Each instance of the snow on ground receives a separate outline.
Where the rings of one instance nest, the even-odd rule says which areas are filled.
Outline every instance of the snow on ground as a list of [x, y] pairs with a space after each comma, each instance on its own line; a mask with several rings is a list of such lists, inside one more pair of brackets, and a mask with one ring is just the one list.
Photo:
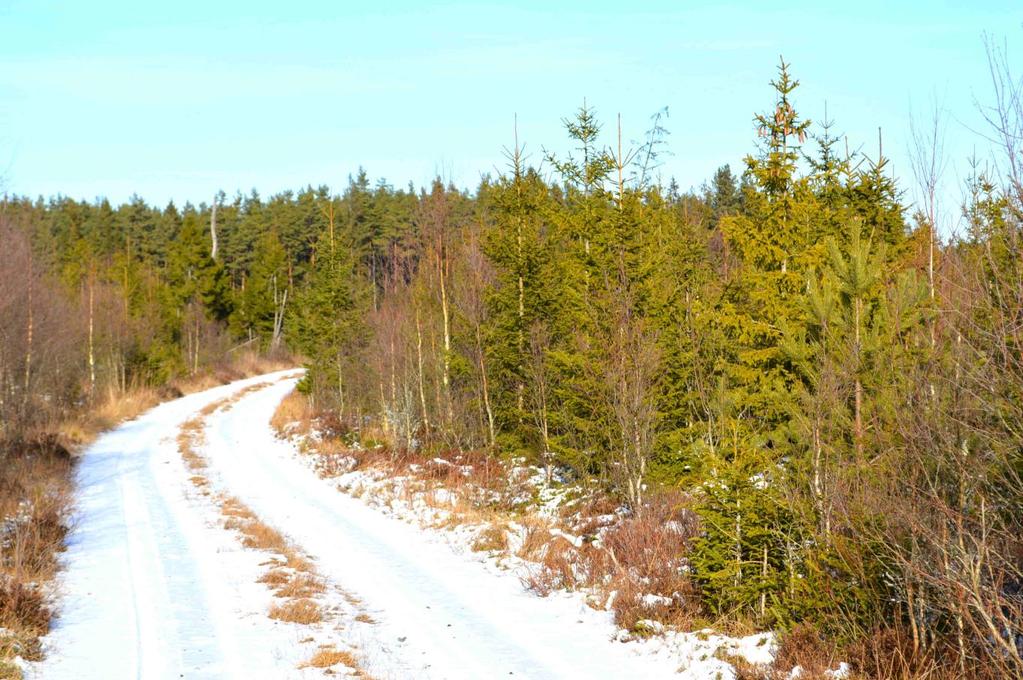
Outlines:
[[[725, 659], [737, 656], [749, 663], [766, 666], [772, 662], [776, 646], [774, 633], [763, 633], [740, 637], [725, 636], [709, 629], [690, 632], [667, 630], [657, 622], [649, 620], [647, 629], [655, 635], [641, 639], [615, 626], [611, 612], [596, 612], [586, 602], [586, 593], [557, 591], [543, 599], [524, 590], [523, 578], [536, 567], [516, 555], [516, 544], [522, 541], [526, 529], [512, 521], [508, 526], [511, 549], [496, 555], [471, 549], [483, 526], [450, 521], [454, 513], [445, 508], [446, 501], [454, 502], [451, 492], [442, 488], [416, 493], [411, 490], [418, 487], [413, 479], [390, 476], [381, 470], [370, 468], [347, 472], [319, 481], [363, 502], [376, 511], [410, 524], [430, 542], [444, 544], [448, 551], [457, 554], [460, 561], [475, 563], [493, 578], [512, 582], [516, 592], [539, 602], [558, 602], [560, 606], [572, 608], [586, 618], [590, 635], [601, 643], [626, 649], [629, 656], [653, 658], [658, 666], [652, 675], [630, 675], [610, 669], [604, 675], [554, 675], [541, 677], [669, 677], [687, 680], [729, 680], [735, 676], [734, 668]], [[568, 487], [548, 487], [543, 483], [544, 470], [519, 466], [513, 469], [513, 473], [529, 477], [524, 488], [538, 490], [539, 513], [553, 517], [571, 491]], [[302, 437], [295, 437], [299, 445], [290, 449], [291, 458], [319, 473], [317, 456], [300, 453]], [[575, 544], [583, 539], [552, 527], [549, 532]], [[447, 466], [453, 463], [437, 458], [430, 463]], [[315, 440], [318, 434], [314, 432], [307, 437]]]
[[212, 677], [287, 677], [293, 673], [303, 651], [295, 642], [293, 632], [284, 633], [264, 615], [268, 596], [265, 588], [255, 583], [260, 570], [250, 551], [243, 550], [231, 533], [217, 527], [217, 517], [196, 498], [174, 441], [179, 425], [203, 406], [251, 384], [288, 375], [282, 372], [216, 388], [169, 402], [101, 437], [84, 453], [76, 471], [78, 498], [58, 590], [58, 617], [53, 631], [45, 640], [46, 660], [27, 669], [27, 677], [81, 679]]
[[267, 522], [282, 529], [315, 560], [320, 572], [360, 598], [375, 623], [360, 643], [366, 669], [377, 678], [678, 678], [674, 666], [612, 639], [616, 631], [606, 613], [594, 611], [574, 596], [538, 598], [525, 591], [513, 573], [492, 574], [477, 562], [452, 551], [442, 538], [367, 507], [363, 502], [340, 493], [306, 467], [295, 463], [294, 444], [273, 438], [268, 423], [278, 403], [292, 387], [287, 381], [245, 397], [232, 410], [211, 417], [207, 431], [210, 464], [236, 496]]
[[273, 621], [265, 616], [273, 597], [257, 580], [265, 570], [258, 553], [241, 548], [236, 534], [223, 528], [215, 503], [192, 486], [174, 441], [179, 425], [206, 405], [251, 385], [290, 375], [282, 372], [235, 383], [170, 402], [100, 438], [84, 455], [78, 470], [79, 498], [60, 588], [61, 614], [46, 644], [48, 659], [28, 669], [29, 678], [283, 678], [319, 675], [322, 671], [297, 668], [322, 642], [355, 649], [363, 668], [374, 678], [637, 678], [729, 679], [732, 668], [713, 654], [721, 646], [753, 655], [769, 653], [770, 640], [761, 635], [741, 640], [722, 640], [710, 633], [670, 633], [640, 641], [622, 637], [608, 613], [589, 608], [580, 594], [555, 593], [544, 599], [525, 591], [514, 569], [502, 568], [478, 553], [454, 549], [448, 532], [425, 529], [381, 512], [338, 490], [330, 480], [319, 479], [290, 441], [276, 439], [268, 423], [279, 401], [294, 387], [295, 375], [243, 396], [234, 406], [208, 416], [203, 449], [211, 488], [238, 498], [263, 521], [281, 531], [315, 562], [318, 573], [328, 581], [329, 623], [313, 628]]

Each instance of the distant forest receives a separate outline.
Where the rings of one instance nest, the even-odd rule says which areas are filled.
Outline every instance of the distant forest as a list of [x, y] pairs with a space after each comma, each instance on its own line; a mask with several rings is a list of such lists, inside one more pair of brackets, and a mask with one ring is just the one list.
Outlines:
[[426, 456], [439, 449], [478, 450], [502, 459], [523, 458], [546, 469], [551, 480], [592, 479], [637, 516], [653, 495], [680, 490], [700, 529], [683, 547], [699, 606], [721, 625], [808, 630], [860, 659], [902, 658], [918, 672], [937, 667], [968, 677], [1019, 677], [1023, 668], [1023, 87], [1003, 57], [991, 54], [995, 94], [988, 133], [1002, 145], [993, 165], [973, 164], [956, 233], [936, 233], [935, 197], [940, 181], [940, 124], [917, 133], [915, 188], [924, 199], [911, 206], [881, 153], [853, 153], [832, 122], [812, 123], [798, 113], [798, 83], [782, 62], [751, 129], [751, 150], [741, 170], [722, 167], [696, 192], [656, 182], [658, 158], [667, 149], [666, 120], [658, 115], [640, 147], [623, 147], [620, 130], [586, 106], [564, 121], [572, 154], [534, 154], [529, 166], [516, 139], [503, 173], [466, 192], [438, 181], [423, 189], [371, 182], [362, 171], [338, 194], [323, 186], [269, 196], [220, 194], [209, 204], [156, 207], [137, 197], [125, 204], [4, 196], [0, 203], [0, 421], [5, 437], [89, 405], [101, 395], [204, 371], [244, 348], [297, 355], [309, 369], [299, 388], [359, 437], [371, 431], [394, 447]]

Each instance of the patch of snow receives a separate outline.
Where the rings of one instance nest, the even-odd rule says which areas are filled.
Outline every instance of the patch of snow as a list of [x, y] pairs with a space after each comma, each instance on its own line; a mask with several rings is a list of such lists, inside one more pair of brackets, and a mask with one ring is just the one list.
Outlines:
[[635, 627], [638, 632], [645, 634], [661, 634], [665, 632], [665, 626], [660, 622], [654, 620], [642, 619], [636, 622]]
[[552, 536], [556, 536], [562, 538], [567, 541], [576, 548], [582, 547], [584, 542], [582, 537], [569, 534], [555, 527], [553, 527], [548, 530]]
[[655, 594], [647, 593], [642, 596], [640, 601], [645, 608], [653, 608], [662, 605], [671, 605], [673, 602], [672, 598], [667, 597]]
[[778, 647], [774, 633], [767, 632], [748, 636], [731, 641], [728, 645], [728, 650], [731, 655], [740, 657], [751, 664], [760, 665], [769, 665], [773, 660]]
[[825, 671], [825, 675], [836, 680], [842, 680], [850, 676], [851, 669], [847, 662], [841, 662], [837, 669]]

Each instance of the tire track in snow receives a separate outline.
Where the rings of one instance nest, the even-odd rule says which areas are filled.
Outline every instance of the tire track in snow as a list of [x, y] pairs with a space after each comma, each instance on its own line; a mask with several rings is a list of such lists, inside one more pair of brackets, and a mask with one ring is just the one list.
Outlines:
[[678, 675], [661, 660], [634, 654], [629, 646], [610, 641], [615, 631], [606, 613], [594, 612], [574, 598], [539, 598], [525, 591], [516, 576], [493, 574], [422, 530], [387, 516], [340, 492], [296, 459], [293, 444], [276, 438], [268, 423], [277, 405], [295, 383], [284, 381], [240, 399], [232, 410], [212, 416], [207, 422], [207, 460], [228, 490], [274, 526], [282, 528], [303, 551], [316, 559], [321, 574], [360, 598], [378, 623], [360, 631], [366, 667], [375, 676], [394, 678], [534, 678], [670, 678]]
[[296, 665], [285, 651], [294, 641], [271, 630], [278, 640], [246, 618], [245, 599], [223, 559], [223, 546], [211, 530], [210, 518], [186, 498], [187, 476], [174, 443], [179, 425], [202, 407], [257, 382], [295, 373], [291, 371], [240, 381], [163, 404], [101, 437], [84, 452], [76, 471], [77, 499], [67, 551], [62, 558], [65, 568], [58, 581], [61, 599], [54, 629], [45, 641], [47, 659], [29, 670], [29, 677], [76, 680], [134, 678], [283, 678]]

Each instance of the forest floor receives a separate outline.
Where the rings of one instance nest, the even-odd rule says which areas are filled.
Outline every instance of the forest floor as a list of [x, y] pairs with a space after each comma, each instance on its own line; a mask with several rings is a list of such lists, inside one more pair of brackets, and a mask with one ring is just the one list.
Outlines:
[[54, 597], [60, 604], [52, 631], [43, 641], [45, 660], [21, 665], [29, 678], [272, 678], [333, 676], [387, 678], [730, 678], [733, 669], [724, 659], [736, 655], [751, 661], [770, 661], [771, 637], [760, 635], [729, 639], [706, 632], [672, 637], [623, 634], [606, 608], [596, 607], [581, 594], [558, 590], [540, 598], [524, 586], [526, 576], [516, 566], [460, 544], [457, 531], [422, 526], [338, 490], [337, 480], [319, 473], [295, 441], [278, 438], [269, 423], [283, 398], [293, 389], [299, 373], [285, 370], [219, 387], [168, 402], [100, 437], [83, 455], [76, 469], [77, 496], [70, 535]]

